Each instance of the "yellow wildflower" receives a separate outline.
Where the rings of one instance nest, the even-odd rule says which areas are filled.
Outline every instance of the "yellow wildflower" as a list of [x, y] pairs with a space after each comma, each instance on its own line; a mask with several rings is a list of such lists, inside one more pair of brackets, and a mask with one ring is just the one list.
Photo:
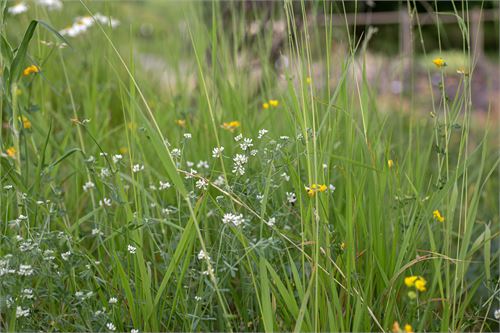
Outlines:
[[12, 158], [15, 158], [16, 156], [16, 152], [17, 152], [15, 148], [13, 147], [9, 147], [6, 151], [7, 155]]
[[401, 329], [399, 324], [396, 320], [393, 324], [392, 328], [392, 332], [394, 333], [398, 333], [401, 332]]
[[38, 66], [34, 65], [31, 65], [27, 67], [23, 70], [23, 76], [27, 76], [33, 73], [37, 73], [40, 72], [40, 68]]
[[410, 324], [406, 324], [404, 327], [404, 331], [407, 333], [413, 333], [413, 329], [411, 325]]
[[312, 196], [313, 198], [316, 192], [312, 189], [311, 189], [307, 190], [307, 192], [308, 196], [312, 198]]
[[345, 250], [346, 245], [345, 242], [341, 242], [340, 247], [341, 250]]
[[394, 163], [392, 159], [389, 159], [387, 162], [389, 168], [392, 168], [394, 165]]
[[184, 128], [186, 127], [186, 120], [184, 119], [179, 119], [175, 121], [176, 124], [181, 127]]
[[434, 219], [441, 223], [445, 221], [445, 220], [444, 216], [442, 216], [439, 210], [435, 210], [434, 209], [433, 214]]
[[432, 62], [437, 66], [435, 67], [441, 68], [446, 66], [447, 65], [445, 61], [440, 57], [434, 58]]
[[238, 121], [232, 121], [230, 122], [224, 122], [222, 126], [221, 127], [232, 132], [237, 128], [241, 126], [241, 123]]
[[313, 83], [312, 82], [311, 78], [309, 77], [306, 78], [306, 83], [309, 84]]
[[279, 101], [277, 100], [269, 100], [269, 105], [273, 107], [278, 107], [279, 103]]
[[415, 281], [419, 278], [416, 276], [409, 276], [404, 279], [404, 283], [405, 283], [407, 287], [413, 287], [415, 285]]
[[308, 187], [306, 186], [305, 188], [309, 197], [314, 197], [314, 195], [318, 192], [324, 192], [329, 188], [324, 184], [312, 184]]
[[269, 109], [269, 103], [266, 102], [262, 104], [262, 108], [265, 109]]
[[117, 150], [122, 154], [126, 154], [128, 152], [128, 148], [126, 147], [121, 147]]
[[422, 292], [426, 291], [426, 285], [427, 281], [422, 277], [419, 277], [415, 282], [415, 287], [418, 291]]
[[319, 191], [321, 192], [325, 192], [328, 188], [325, 184], [323, 184], [319, 186]]
[[32, 125], [30, 121], [27, 117], [23, 116], [22, 116], [18, 118], [20, 119], [18, 120], [22, 121], [23, 125], [23, 128], [28, 129], [29, 129], [33, 126]]

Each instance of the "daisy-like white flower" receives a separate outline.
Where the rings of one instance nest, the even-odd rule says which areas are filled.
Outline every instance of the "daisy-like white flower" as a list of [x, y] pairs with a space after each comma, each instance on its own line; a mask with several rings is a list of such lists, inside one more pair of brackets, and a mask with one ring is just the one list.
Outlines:
[[237, 143], [239, 141], [243, 138], [242, 134], [240, 134], [235, 137], [234, 138], [234, 139]]
[[219, 158], [222, 154], [223, 150], [224, 152], [224, 148], [222, 145], [221, 147], [217, 147], [213, 148], [212, 153], [212, 157], [217, 158]]
[[128, 252], [131, 254], [135, 254], [136, 252], [136, 247], [132, 245], [129, 244], [127, 247]]
[[109, 331], [114, 331], [116, 330], [116, 326], [112, 323], [107, 323], [106, 326]]
[[190, 133], [184, 133], [183, 135], [185, 139], [191, 139], [192, 138], [192, 134]]
[[8, 8], [8, 13], [12, 15], [18, 15], [23, 13], [27, 11], [29, 7], [23, 2], [21, 2], [17, 4]]
[[115, 297], [111, 297], [108, 301], [109, 304], [116, 304], [118, 301], [119, 300]]
[[37, 3], [42, 6], [46, 7], [49, 11], [56, 10], [61, 10], [63, 6], [63, 3], [59, 0], [37, 0]]
[[269, 132], [267, 131], [269, 130], [264, 129], [260, 129], [262, 130], [259, 130], [258, 135], [258, 139], [260, 139]]

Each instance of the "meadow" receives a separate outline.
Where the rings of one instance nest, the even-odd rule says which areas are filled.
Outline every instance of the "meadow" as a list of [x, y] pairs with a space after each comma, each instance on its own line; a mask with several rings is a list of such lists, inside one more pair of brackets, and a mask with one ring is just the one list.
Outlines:
[[[0, 331], [106, 331], [110, 332], [211, 331], [419, 332], [498, 331], [500, 320], [499, 174], [498, 109], [477, 110], [473, 102], [475, 69], [483, 62], [470, 47], [469, 2], [461, 1], [447, 14], [455, 17], [463, 39], [460, 50], [428, 49], [419, 23], [412, 32], [418, 49], [408, 59], [397, 55], [383, 56], [389, 65], [375, 76], [390, 80], [383, 84], [371, 79], [374, 68], [369, 40], [378, 38], [376, 30], [354, 33], [352, 27], [334, 25], [329, 14], [343, 12], [344, 2], [301, 1], [261, 2], [253, 6], [240, 2], [156, 1], [70, 1], [43, 0], [18, 2], [0, 1], [0, 32], [0, 132]], [[447, 30], [436, 23], [435, 34], [440, 43]], [[414, 1], [403, 2], [418, 23]], [[453, 95], [447, 89], [451, 81], [459, 83]]]

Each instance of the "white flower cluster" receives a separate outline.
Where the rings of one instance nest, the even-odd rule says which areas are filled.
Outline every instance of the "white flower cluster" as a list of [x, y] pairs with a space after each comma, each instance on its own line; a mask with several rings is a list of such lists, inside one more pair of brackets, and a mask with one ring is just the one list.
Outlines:
[[75, 37], [86, 32], [88, 29], [94, 25], [96, 21], [103, 25], [108, 25], [112, 28], [119, 26], [119, 21], [111, 17], [105, 16], [99, 13], [95, 13], [94, 17], [90, 16], [78, 17], [76, 18], [71, 26], [60, 31], [60, 34], [64, 36]]
[[235, 226], [239, 226], [240, 225], [244, 222], [244, 218], [242, 214], [225, 213], [223, 217], [222, 222], [225, 224], [231, 223]]
[[223, 150], [224, 152], [224, 148], [222, 145], [221, 147], [217, 147], [213, 148], [212, 153], [212, 157], [217, 158], [221, 157]]
[[205, 252], [202, 250], [201, 249], [197, 256], [198, 259], [201, 260], [205, 260], [203, 259], [209, 260], [211, 259], [209, 255]]
[[245, 174], [245, 166], [248, 161], [248, 157], [242, 154], [236, 154], [236, 155], [233, 159], [233, 161], [234, 163], [232, 172], [236, 174], [243, 175]]

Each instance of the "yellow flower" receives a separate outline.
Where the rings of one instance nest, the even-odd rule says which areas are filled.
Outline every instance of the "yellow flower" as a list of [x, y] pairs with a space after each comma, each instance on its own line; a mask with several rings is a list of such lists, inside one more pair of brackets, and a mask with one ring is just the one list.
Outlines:
[[404, 279], [404, 283], [405, 283], [407, 287], [413, 287], [415, 285], [415, 281], [419, 278], [416, 276], [409, 276]]
[[279, 103], [279, 101], [277, 100], [269, 100], [269, 105], [273, 107], [278, 107]]
[[31, 65], [27, 67], [23, 70], [23, 75], [26, 76], [27, 76], [33, 73], [37, 73], [40, 72], [40, 68], [38, 66], [34, 65]]
[[445, 221], [445, 220], [444, 216], [442, 216], [439, 210], [435, 210], [434, 209], [433, 214], [434, 219], [441, 223]]
[[120, 147], [118, 151], [122, 154], [126, 154], [128, 152], [128, 148], [126, 147]]
[[181, 127], [184, 128], [186, 127], [186, 120], [184, 119], [179, 119], [175, 121], [176, 124]]
[[262, 108], [265, 109], [269, 109], [269, 103], [266, 102], [262, 104]]
[[13, 147], [9, 147], [6, 151], [7, 155], [12, 158], [15, 158], [16, 156], [16, 152], [17, 152], [15, 148]]
[[314, 195], [318, 192], [325, 192], [328, 188], [326, 185], [322, 184], [312, 184], [308, 187], [306, 186], [305, 188], [309, 197], [314, 197]]
[[401, 329], [399, 323], [396, 321], [395, 321], [392, 326], [392, 331], [393, 333], [397, 333], [401, 332]]
[[415, 281], [415, 287], [418, 291], [422, 292], [426, 291], [426, 285], [427, 281], [422, 277], [418, 276], [420, 277]]
[[392, 159], [389, 159], [387, 162], [389, 168], [392, 168], [394, 165], [394, 163]]
[[22, 116], [18, 118], [20, 119], [18, 120], [22, 121], [24, 129], [25, 127], [25, 129], [29, 129], [33, 126], [32, 125], [30, 121], [27, 117], [23, 116]]
[[411, 325], [410, 324], [406, 324], [404, 327], [404, 331], [407, 333], [413, 333], [413, 329]]
[[222, 126], [221, 127], [232, 132], [237, 128], [241, 126], [241, 123], [238, 121], [232, 121], [230, 122], [224, 122]]
[[437, 66], [435, 67], [441, 68], [446, 66], [447, 65], [445, 61], [440, 57], [434, 58], [432, 62]]
[[340, 247], [341, 250], [345, 250], [346, 245], [345, 242], [341, 242]]
[[313, 83], [312, 82], [311, 78], [309, 77], [306, 78], [306, 83], [309, 84]]

